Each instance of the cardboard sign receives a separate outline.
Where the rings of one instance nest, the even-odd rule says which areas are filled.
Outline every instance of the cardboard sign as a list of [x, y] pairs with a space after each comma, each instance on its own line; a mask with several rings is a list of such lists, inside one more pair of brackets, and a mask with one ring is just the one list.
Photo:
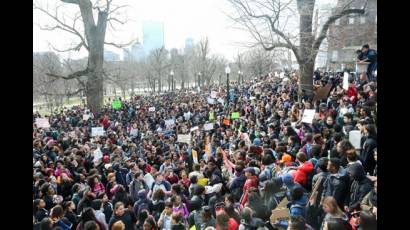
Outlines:
[[211, 98], [217, 98], [217, 93], [219, 93], [215, 91], [211, 91]]
[[302, 121], [302, 122], [312, 124], [314, 118], [315, 112], [315, 110], [313, 109], [305, 109], [303, 114]]
[[194, 127], [190, 129], [191, 132], [199, 129], [199, 127], [197, 126]]
[[100, 148], [97, 148], [94, 152], [94, 156], [93, 161], [94, 163], [98, 163], [99, 161], [103, 156], [102, 152], [101, 152]]
[[218, 100], [217, 101], [222, 104], [224, 104], [224, 99], [222, 98], [218, 98]]
[[97, 136], [101, 136], [104, 135], [105, 132], [103, 127], [92, 127], [92, 129], [91, 136], [93, 137]]
[[83, 120], [87, 121], [90, 117], [90, 115], [88, 114], [84, 114], [83, 116]]
[[343, 89], [348, 90], [349, 85], [348, 81], [349, 75], [347, 72], [344, 72], [343, 83]]
[[318, 100], [326, 99], [328, 96], [332, 86], [331, 84], [328, 84], [324, 87], [322, 87], [317, 90], [315, 95], [313, 101], [314, 102]]
[[360, 143], [362, 135], [359, 130], [353, 130], [349, 132], [349, 142], [351, 142], [351, 144], [356, 148], [354, 149], [359, 149], [361, 148]]
[[147, 110], [150, 112], [155, 112], [155, 107], [151, 107]]
[[208, 124], [204, 124], [204, 130], [207, 131], [212, 130], [213, 129], [213, 125], [215, 124], [211, 123], [206, 123]]
[[189, 135], [178, 134], [178, 137], [177, 142], [190, 144], [191, 140], [191, 135], [187, 134]]
[[197, 151], [196, 151], [192, 149], [192, 154], [193, 160], [195, 164], [198, 164], [198, 158]]
[[50, 128], [50, 126], [49, 122], [47, 118], [36, 118], [36, 121], [35, 122], [38, 128]]
[[240, 116], [239, 112], [233, 112], [231, 116], [232, 119], [238, 119]]

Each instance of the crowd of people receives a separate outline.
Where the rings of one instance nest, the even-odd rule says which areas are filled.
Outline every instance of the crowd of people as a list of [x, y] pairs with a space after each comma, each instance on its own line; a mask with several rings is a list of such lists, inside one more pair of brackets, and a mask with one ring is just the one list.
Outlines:
[[[298, 92], [298, 76], [292, 72], [283, 78], [270, 74], [262, 78], [246, 80], [242, 85], [232, 83], [229, 94], [221, 87], [214, 85], [191, 89], [184, 89], [159, 95], [137, 96], [121, 101], [121, 108], [114, 108], [108, 103], [101, 111], [91, 112], [81, 105], [62, 110], [48, 116], [49, 128], [39, 128], [35, 118], [43, 117], [37, 113], [33, 114], [33, 229], [94, 230], [167, 230], [190, 229], [194, 230], [215, 229], [219, 230], [272, 229], [289, 229], [293, 230], [312, 229], [344, 230], [353, 229], [376, 229], [377, 209], [377, 133], [376, 128], [377, 82], [350, 78], [348, 90], [342, 88], [342, 81], [335, 80], [340, 74], [333, 75], [320, 73], [314, 78], [318, 84], [332, 84], [332, 89], [327, 98], [313, 100], [311, 96], [299, 97]], [[360, 146], [354, 146], [349, 139], [349, 133], [357, 130], [361, 133]], [[275, 218], [272, 213], [284, 202], [288, 217]], [[315, 115], [311, 122], [303, 120], [305, 111], [315, 109]], [[96, 136], [93, 132], [93, 127], [103, 127], [104, 133]]]

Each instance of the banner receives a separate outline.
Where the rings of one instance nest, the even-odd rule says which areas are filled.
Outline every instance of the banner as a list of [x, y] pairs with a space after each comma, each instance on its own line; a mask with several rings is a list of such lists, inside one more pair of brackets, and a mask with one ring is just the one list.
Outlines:
[[238, 119], [240, 116], [239, 112], [233, 112], [231, 116], [231, 119]]
[[50, 128], [50, 126], [49, 122], [47, 118], [36, 118], [36, 121], [35, 122], [38, 128]]
[[191, 140], [191, 135], [187, 134], [188, 135], [178, 134], [178, 137], [177, 142], [190, 144]]
[[122, 105], [120, 100], [114, 100], [112, 103], [112, 108], [115, 109], [120, 109]]
[[315, 112], [315, 110], [313, 109], [305, 109], [303, 114], [302, 121], [302, 122], [312, 124], [314, 118]]
[[92, 129], [91, 136], [93, 137], [97, 136], [101, 136], [104, 135], [105, 132], [103, 127], [92, 127]]

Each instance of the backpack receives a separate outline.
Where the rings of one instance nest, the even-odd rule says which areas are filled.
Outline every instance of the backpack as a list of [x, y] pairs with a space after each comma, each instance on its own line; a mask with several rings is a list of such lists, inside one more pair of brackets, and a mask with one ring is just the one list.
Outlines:
[[148, 203], [144, 202], [140, 204], [139, 203], [137, 210], [137, 212], [136, 212], [138, 219], [140, 215], [140, 214], [143, 210], [147, 210], [150, 214], [150, 209]]

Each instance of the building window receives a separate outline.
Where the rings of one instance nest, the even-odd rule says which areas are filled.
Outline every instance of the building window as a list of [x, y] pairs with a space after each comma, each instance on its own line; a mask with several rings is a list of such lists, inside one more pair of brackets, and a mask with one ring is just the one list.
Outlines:
[[348, 24], [354, 24], [354, 18], [353, 17], [349, 17], [348, 20]]
[[335, 21], [335, 25], [338, 25], [336, 26], [340, 25], [340, 18]]
[[332, 53], [332, 61], [337, 61], [338, 55], [338, 51], [337, 50], [333, 50]]
[[365, 21], [366, 18], [363, 16], [361, 16], [360, 19], [360, 24], [365, 24], [366, 19]]

